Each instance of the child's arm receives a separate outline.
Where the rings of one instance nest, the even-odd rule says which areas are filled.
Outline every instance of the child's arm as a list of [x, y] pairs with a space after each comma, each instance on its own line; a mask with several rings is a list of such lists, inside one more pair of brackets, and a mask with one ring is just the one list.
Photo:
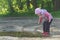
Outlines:
[[42, 21], [42, 16], [39, 16], [38, 24], [40, 24]]

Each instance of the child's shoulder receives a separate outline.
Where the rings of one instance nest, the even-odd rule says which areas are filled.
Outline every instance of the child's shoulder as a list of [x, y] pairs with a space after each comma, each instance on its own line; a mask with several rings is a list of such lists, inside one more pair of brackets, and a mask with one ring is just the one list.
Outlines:
[[43, 13], [47, 12], [47, 10], [45, 9], [41, 9], [42, 14]]
[[45, 9], [40, 9], [43, 11], [48, 11]]

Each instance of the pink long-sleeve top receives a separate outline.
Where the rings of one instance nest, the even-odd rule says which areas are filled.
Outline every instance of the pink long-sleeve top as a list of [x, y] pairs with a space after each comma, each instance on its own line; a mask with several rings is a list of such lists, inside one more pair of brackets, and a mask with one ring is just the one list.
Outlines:
[[46, 22], [46, 20], [51, 21], [52, 18], [53, 20], [52, 14], [51, 16], [51, 12], [50, 14], [47, 10], [44, 9], [41, 9], [42, 18], [41, 16], [40, 18], [40, 22], [41, 22], [43, 18]]

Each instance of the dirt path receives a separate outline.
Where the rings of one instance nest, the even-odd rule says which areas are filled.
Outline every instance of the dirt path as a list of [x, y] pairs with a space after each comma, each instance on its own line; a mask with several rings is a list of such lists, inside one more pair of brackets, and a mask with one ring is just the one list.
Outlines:
[[[37, 27], [34, 23], [37, 23], [37, 19], [36, 18], [30, 18], [30, 19], [29, 18], [21, 18], [21, 19], [20, 18], [2, 18], [2, 19], [0, 19], [0, 31], [21, 31], [22, 28], [23, 28], [23, 25], [27, 25], [27, 26], [24, 26], [24, 30], [26, 30], [26, 31], [34, 31], [35, 28]], [[52, 39], [53, 40], [53, 39], [57, 39], [57, 38], [60, 39], [59, 37], [60, 37], [60, 18], [57, 18], [54, 20], [54, 22], [53, 22], [53, 27], [51, 27], [51, 35], [53, 36], [51, 38], [46, 38], [46, 39]], [[36, 39], [38, 39], [38, 40], [43, 39], [44, 40], [44, 38], [36, 38]], [[28, 24], [31, 24], [32, 23], [34, 24], [33, 26], [31, 25], [30, 26]], [[42, 27], [40, 27], [40, 31], [42, 31]], [[26, 38], [26, 40], [30, 38]], [[35, 38], [33, 38], [31, 40], [33, 39], [34, 40]], [[24, 39], [24, 38], [21, 38], [21, 39]], [[55, 22], [55, 24], [54, 23]], [[35, 25], [35, 26], [34, 25]], [[55, 37], [55, 38], [54, 37]]]
[[31, 38], [24, 37], [20, 38], [14, 37], [7, 36], [3, 36], [1, 37], [0, 35], [0, 40], [60, 40], [60, 38], [38, 38], [40, 37], [33, 38], [35, 37]]

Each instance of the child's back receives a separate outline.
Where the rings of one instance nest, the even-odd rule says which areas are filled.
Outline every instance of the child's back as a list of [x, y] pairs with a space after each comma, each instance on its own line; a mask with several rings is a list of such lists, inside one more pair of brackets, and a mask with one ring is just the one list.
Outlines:
[[52, 15], [46, 10], [45, 9], [41, 9], [41, 12], [42, 16], [45, 20], [49, 20], [53, 19]]

